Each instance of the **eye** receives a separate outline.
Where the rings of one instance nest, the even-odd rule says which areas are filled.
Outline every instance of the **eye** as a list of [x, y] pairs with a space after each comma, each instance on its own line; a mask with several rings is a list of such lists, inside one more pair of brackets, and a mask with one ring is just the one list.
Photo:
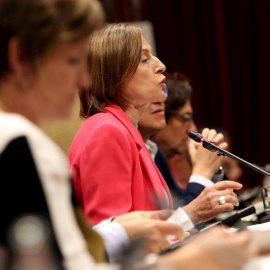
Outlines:
[[142, 59], [142, 62], [144, 63], [148, 62], [150, 58], [146, 58]]
[[68, 62], [72, 65], [80, 65], [82, 62], [81, 58], [77, 57], [70, 57], [68, 60]]

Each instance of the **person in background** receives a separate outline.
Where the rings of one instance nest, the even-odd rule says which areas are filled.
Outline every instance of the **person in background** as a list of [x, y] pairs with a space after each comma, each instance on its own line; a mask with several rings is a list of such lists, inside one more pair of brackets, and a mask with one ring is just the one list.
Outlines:
[[[188, 133], [197, 130], [196, 126], [193, 120], [193, 111], [190, 100], [192, 89], [187, 78], [184, 74], [178, 73], [172, 74], [166, 73], [167, 78], [166, 82], [168, 90], [168, 95], [166, 103], [150, 103], [143, 113], [139, 123], [139, 129], [146, 144], [151, 154], [168, 185], [172, 195], [175, 209], [181, 205], [186, 205], [192, 201], [207, 187], [206, 191], [210, 192], [216, 190], [216, 185], [210, 180], [221, 165], [223, 159], [215, 154], [210, 152], [197, 143], [189, 140]], [[228, 145], [223, 142], [223, 135], [214, 130], [204, 129], [203, 134], [206, 138], [217, 144], [221, 147], [225, 147]], [[203, 205], [198, 198], [197, 202]]]

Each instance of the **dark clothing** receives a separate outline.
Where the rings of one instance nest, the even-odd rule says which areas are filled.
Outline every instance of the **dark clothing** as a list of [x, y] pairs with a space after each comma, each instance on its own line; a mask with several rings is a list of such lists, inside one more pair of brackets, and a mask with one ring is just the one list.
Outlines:
[[186, 189], [182, 189], [178, 187], [170, 171], [170, 169], [166, 158], [162, 150], [158, 147], [158, 151], [155, 157], [155, 162], [157, 166], [165, 180], [168, 186], [172, 196], [173, 201], [174, 209], [176, 209], [180, 206], [181, 206], [185, 205], [189, 203], [193, 200], [203, 191], [204, 187], [203, 185], [196, 183], [190, 183], [188, 184]]

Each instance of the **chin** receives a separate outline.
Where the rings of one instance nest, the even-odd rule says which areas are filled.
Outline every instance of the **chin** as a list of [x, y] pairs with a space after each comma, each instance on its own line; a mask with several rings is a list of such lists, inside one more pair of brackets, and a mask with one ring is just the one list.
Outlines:
[[180, 153], [184, 153], [188, 151], [188, 147], [186, 145], [182, 145], [177, 148], [177, 149]]
[[166, 128], [166, 123], [165, 122], [163, 123], [162, 124], [158, 126], [159, 131], [160, 131]]

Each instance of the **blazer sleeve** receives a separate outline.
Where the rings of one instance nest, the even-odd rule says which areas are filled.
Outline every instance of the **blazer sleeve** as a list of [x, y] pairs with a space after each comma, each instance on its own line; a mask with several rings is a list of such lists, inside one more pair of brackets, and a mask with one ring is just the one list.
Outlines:
[[182, 195], [183, 201], [184, 199], [185, 204], [188, 204], [196, 198], [198, 197], [205, 187], [205, 186], [202, 185], [198, 183], [189, 183], [184, 191]]
[[132, 141], [124, 131], [114, 126], [102, 125], [89, 136], [85, 148], [83, 149], [80, 164], [80, 171], [81, 187], [85, 212], [88, 219], [95, 223], [99, 222], [110, 217], [130, 211], [132, 204], [131, 192], [132, 184], [132, 173], [133, 169], [132, 146], [131, 148]]

